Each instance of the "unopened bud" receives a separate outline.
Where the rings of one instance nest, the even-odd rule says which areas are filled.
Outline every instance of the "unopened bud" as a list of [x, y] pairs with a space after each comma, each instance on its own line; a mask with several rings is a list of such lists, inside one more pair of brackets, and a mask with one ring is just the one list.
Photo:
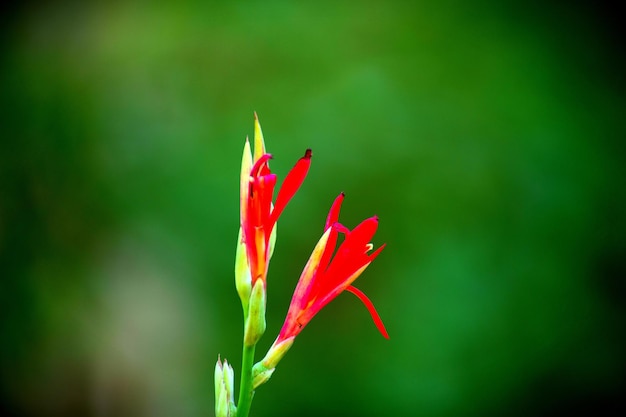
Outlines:
[[234, 402], [234, 373], [233, 369], [225, 359], [222, 363], [219, 357], [215, 369], [215, 409], [216, 417], [230, 417], [235, 415], [236, 408]]
[[266, 297], [265, 284], [262, 279], [257, 279], [252, 290], [249, 301], [248, 315], [246, 319], [244, 337], [244, 346], [252, 346], [256, 344], [265, 331], [266, 325], [265, 319], [266, 303]]

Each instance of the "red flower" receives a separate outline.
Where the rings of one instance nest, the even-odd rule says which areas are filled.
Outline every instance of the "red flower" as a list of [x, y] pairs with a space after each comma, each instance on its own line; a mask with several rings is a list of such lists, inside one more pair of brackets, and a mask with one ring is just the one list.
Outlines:
[[[370, 313], [378, 329], [385, 338], [390, 338], [382, 322], [372, 303], [362, 292], [351, 285], [383, 249], [383, 245], [369, 255], [374, 246], [370, 242], [378, 227], [378, 220], [377, 216], [366, 219], [351, 231], [337, 222], [341, 205], [344, 197], [343, 192], [335, 199], [327, 218], [324, 234], [316, 246], [308, 262], [303, 271], [296, 288], [283, 326], [274, 346], [278, 345], [285, 340], [295, 337], [323, 307], [345, 290], [353, 293], [363, 302]], [[332, 259], [339, 233], [345, 234], [345, 238]]]
[[299, 188], [307, 174], [310, 164], [311, 150], [307, 149], [304, 156], [300, 158], [286, 177], [278, 193], [275, 203], [271, 204], [277, 177], [270, 170], [268, 163], [272, 156], [265, 152], [263, 140], [258, 119], [255, 113], [255, 158], [253, 162], [249, 143], [246, 139], [242, 164], [240, 193], [242, 240], [245, 245], [250, 271], [250, 276], [252, 285], [260, 278], [265, 283], [271, 249], [271, 237], [278, 219], [283, 210]]

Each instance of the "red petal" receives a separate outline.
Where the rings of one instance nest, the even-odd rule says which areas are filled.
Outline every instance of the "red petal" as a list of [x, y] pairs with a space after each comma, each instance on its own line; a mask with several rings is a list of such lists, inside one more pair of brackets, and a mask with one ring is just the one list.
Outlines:
[[346, 238], [347, 246], [351, 245], [358, 246], [363, 246], [370, 242], [376, 231], [378, 227], [378, 217], [374, 216], [363, 221], [356, 227], [352, 231]]
[[278, 218], [288, 203], [298, 190], [307, 174], [310, 166], [311, 150], [307, 149], [304, 156], [298, 160], [298, 161], [288, 174], [282, 184], [277, 196], [274, 208], [272, 211], [267, 230], [269, 234]]
[[373, 304], [369, 299], [363, 292], [352, 286], [349, 286], [345, 289], [357, 296], [364, 304], [368, 310], [375, 324], [382, 335], [387, 339], [389, 339], [389, 336], [383, 323]]
[[346, 195], [342, 192], [334, 201], [328, 214], [324, 230], [326, 230], [330, 227], [335, 223], [338, 222], [341, 205], [345, 196]]
[[370, 241], [377, 229], [378, 225], [378, 220], [376, 216], [365, 220], [355, 228], [352, 232], [347, 235], [345, 239], [339, 247], [333, 259], [326, 272], [328, 276], [327, 281], [332, 282], [332, 286], [336, 285], [347, 278], [364, 265], [371, 262], [370, 256], [366, 254], [366, 246]]

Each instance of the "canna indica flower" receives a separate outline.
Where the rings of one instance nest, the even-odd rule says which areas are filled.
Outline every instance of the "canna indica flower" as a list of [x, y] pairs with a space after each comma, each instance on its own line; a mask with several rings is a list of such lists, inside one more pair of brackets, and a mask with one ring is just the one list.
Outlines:
[[[344, 197], [343, 192], [334, 201], [326, 221], [325, 232], [317, 244], [303, 271], [296, 288], [284, 323], [279, 335], [263, 360], [255, 366], [255, 376], [260, 376], [273, 369], [291, 346], [294, 339], [318, 312], [341, 293], [346, 290], [356, 295], [365, 305], [378, 329], [385, 338], [389, 337], [384, 325], [373, 304], [364, 293], [351, 285], [378, 255], [385, 245], [370, 253], [374, 247], [370, 242], [378, 227], [378, 217], [372, 217], [365, 220], [351, 231], [338, 222], [339, 213]], [[345, 238], [333, 257], [339, 233], [345, 234]], [[266, 381], [259, 378], [261, 383]]]
[[[277, 340], [278, 343], [297, 335], [321, 309], [345, 290], [353, 293], [363, 302], [369, 311], [378, 329], [384, 337], [388, 339], [388, 334], [381, 320], [372, 303], [362, 292], [351, 285], [378, 255], [384, 249], [384, 244], [372, 253], [373, 246], [370, 242], [378, 227], [378, 217], [372, 217], [363, 221], [352, 231], [337, 222], [341, 205], [344, 197], [343, 193], [337, 197], [332, 206], [327, 219], [324, 234], [316, 246], [299, 280], [290, 305], [286, 319]], [[339, 233], [345, 234], [345, 239], [339, 247], [334, 257], [332, 257]]]
[[237, 288], [243, 303], [246, 304], [252, 287], [260, 278], [265, 286], [269, 260], [273, 250], [276, 223], [287, 204], [298, 190], [307, 174], [312, 154], [310, 149], [306, 150], [305, 155], [298, 161], [285, 178], [273, 203], [273, 196], [277, 178], [269, 167], [269, 161], [273, 156], [265, 152], [265, 146], [259, 121], [255, 112], [254, 159], [248, 138], [244, 146], [240, 184], [240, 231], [236, 265], [236, 276]]

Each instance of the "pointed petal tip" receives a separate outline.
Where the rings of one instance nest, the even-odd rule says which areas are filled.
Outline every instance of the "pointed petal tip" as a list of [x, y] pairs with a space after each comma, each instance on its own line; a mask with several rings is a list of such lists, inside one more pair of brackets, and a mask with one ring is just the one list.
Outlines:
[[307, 150], [306, 148], [305, 154], [303, 158], [308, 159], [310, 159], [312, 156], [312, 151], [309, 147]]
[[382, 251], [386, 246], [386, 243], [384, 243], [377, 249], [374, 252], [369, 254], [368, 256], [370, 260], [370, 262], [374, 260]]
[[258, 121], [258, 116], [256, 111], [253, 111], [254, 115], [254, 119]]

